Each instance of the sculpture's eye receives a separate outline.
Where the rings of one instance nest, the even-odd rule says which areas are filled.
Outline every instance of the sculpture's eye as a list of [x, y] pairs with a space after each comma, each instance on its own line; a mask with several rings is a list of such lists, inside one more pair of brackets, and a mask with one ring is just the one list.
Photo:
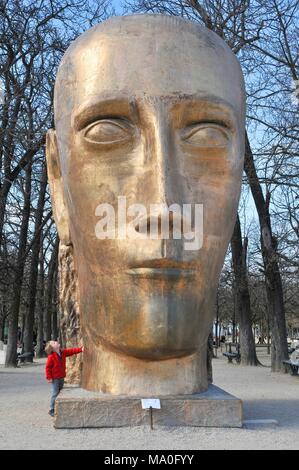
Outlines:
[[84, 133], [84, 137], [89, 141], [95, 143], [103, 144], [116, 143], [128, 140], [131, 138], [132, 132], [129, 125], [120, 119], [114, 119], [112, 120], [105, 119], [97, 121], [91, 124], [85, 129]]
[[189, 144], [200, 147], [210, 147], [208, 148], [217, 147], [226, 147], [229, 141], [229, 136], [225, 128], [222, 126], [214, 124], [195, 124], [183, 130], [182, 139]]

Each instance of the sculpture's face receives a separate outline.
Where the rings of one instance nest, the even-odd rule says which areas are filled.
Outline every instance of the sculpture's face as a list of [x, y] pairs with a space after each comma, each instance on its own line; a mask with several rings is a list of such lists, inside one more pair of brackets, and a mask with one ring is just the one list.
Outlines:
[[[243, 139], [244, 117], [242, 79], [238, 64], [230, 52], [205, 38], [187, 32], [179, 37], [174, 28], [157, 35], [142, 29], [142, 24], [136, 29], [124, 28], [121, 35], [117, 29], [103, 33], [91, 30], [71, 51], [61, 72], [56, 90], [55, 113], [62, 186], [79, 279], [80, 307], [84, 333], [90, 342], [133, 356], [156, 360], [189, 355], [206, 345], [207, 336], [211, 326], [215, 293], [226, 250], [233, 230], [239, 197], [243, 162]], [[125, 196], [127, 207], [135, 203], [143, 204], [148, 212], [152, 203], [203, 205], [203, 243], [199, 250], [187, 250], [183, 234], [181, 239], [97, 239], [95, 228], [100, 219], [95, 212], [98, 204], [109, 203], [118, 212], [118, 196]], [[66, 209], [61, 201], [54, 200], [56, 217], [62, 236], [66, 233], [61, 211]], [[59, 184], [52, 183], [52, 196], [60, 192]]]

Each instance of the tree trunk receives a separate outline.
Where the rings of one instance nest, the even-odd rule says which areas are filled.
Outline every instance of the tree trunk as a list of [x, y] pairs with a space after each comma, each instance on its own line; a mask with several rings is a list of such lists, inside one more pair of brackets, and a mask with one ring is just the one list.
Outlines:
[[246, 136], [245, 165], [245, 170], [255, 203], [259, 218], [261, 236], [260, 236], [265, 275], [267, 300], [269, 312], [269, 318], [272, 336], [271, 341], [271, 368], [273, 372], [285, 372], [285, 368], [282, 361], [289, 359], [288, 352], [286, 325], [282, 284], [281, 279], [278, 262], [277, 247], [276, 241], [272, 234], [269, 209], [270, 197], [268, 193], [264, 199], [262, 189], [256, 171], [252, 152], [247, 135]]
[[212, 363], [213, 355], [213, 333], [211, 332], [208, 337], [207, 348], [207, 367], [208, 383], [212, 383], [213, 381]]
[[45, 337], [45, 341], [50, 341], [52, 337], [52, 324], [53, 302], [53, 294], [55, 286], [54, 285], [55, 277], [54, 275], [58, 265], [58, 260], [59, 238], [57, 234], [57, 236], [54, 245], [49, 265], [47, 285], [46, 302], [45, 315], [44, 319]]
[[9, 191], [11, 187], [11, 182], [5, 179], [2, 186], [0, 194], [0, 252], [2, 252], [2, 248], [3, 242], [2, 238], [3, 234], [4, 220], [5, 216], [5, 212]]
[[9, 319], [8, 340], [6, 356], [5, 367], [16, 367], [17, 363], [17, 351], [18, 329], [19, 310], [21, 298], [21, 292], [23, 277], [25, 262], [25, 254], [30, 212], [31, 190], [31, 185], [32, 163], [29, 163], [26, 169], [25, 192], [23, 209], [22, 214], [22, 221], [21, 225], [17, 261], [15, 268], [14, 289], [14, 295]]
[[58, 318], [57, 311], [58, 302], [57, 295], [57, 290], [58, 270], [58, 264], [56, 264], [55, 267], [54, 278], [53, 287], [53, 291], [52, 316], [52, 335], [54, 340], [58, 340], [59, 338]]
[[34, 236], [36, 239], [32, 247], [32, 253], [30, 271], [29, 282], [28, 310], [25, 321], [24, 342], [24, 348], [25, 352], [33, 352], [33, 339], [34, 317], [35, 313], [36, 297], [38, 273], [40, 242], [41, 238], [39, 235], [42, 223], [45, 199], [46, 188], [47, 184], [47, 169], [44, 161], [42, 176], [36, 213]]
[[234, 275], [234, 284], [236, 308], [239, 317], [240, 333], [240, 343], [241, 363], [244, 365], [258, 365], [259, 363], [257, 358], [253, 333], [252, 328], [250, 299], [247, 274], [247, 265], [246, 261], [247, 255], [247, 239], [245, 239], [243, 245], [241, 231], [239, 216], [237, 215], [236, 221], [231, 241], [232, 256]]
[[4, 341], [5, 328], [6, 322], [8, 316], [7, 301], [6, 296], [6, 292], [3, 293], [3, 298], [1, 304], [0, 326], [0, 341]]
[[3, 322], [1, 326], [0, 333], [0, 339], [3, 343], [4, 341], [4, 337], [5, 327], [6, 323], [4, 319]]
[[[39, 278], [38, 301], [38, 319], [37, 340], [36, 353], [36, 357], [41, 358], [39, 357], [44, 357], [44, 343], [43, 345], [44, 337], [44, 327], [43, 325], [44, 313], [44, 264], [43, 251], [41, 246], [40, 255], [40, 263]], [[42, 233], [41, 235], [41, 241], [42, 239]]]
[[216, 301], [216, 312], [215, 331], [215, 344], [217, 348], [220, 346], [220, 340], [219, 315], [219, 292], [217, 288]]

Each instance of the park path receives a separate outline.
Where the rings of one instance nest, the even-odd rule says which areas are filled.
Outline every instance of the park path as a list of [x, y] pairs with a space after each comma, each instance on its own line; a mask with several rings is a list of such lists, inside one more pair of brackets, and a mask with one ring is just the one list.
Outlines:
[[50, 387], [44, 379], [44, 358], [32, 365], [25, 365], [17, 369], [5, 369], [0, 366], [0, 449], [109, 449], [113, 450], [130, 449], [179, 449], [299, 449], [299, 377], [271, 373], [269, 368], [263, 367], [258, 368], [229, 365], [221, 356], [213, 361], [214, 383], [242, 399], [244, 404], [244, 419], [270, 419], [279, 421], [279, 426], [263, 427], [252, 426], [241, 429], [189, 428], [158, 428], [151, 431], [148, 426], [142, 427], [103, 429], [56, 430], [52, 426], [51, 418], [47, 415]]

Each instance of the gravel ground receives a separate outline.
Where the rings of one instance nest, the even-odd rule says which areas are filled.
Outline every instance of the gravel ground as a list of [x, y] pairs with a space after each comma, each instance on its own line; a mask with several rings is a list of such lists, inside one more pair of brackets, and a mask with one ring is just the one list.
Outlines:
[[[267, 426], [255, 425], [240, 429], [194, 428], [171, 428], [165, 427], [157, 428], [152, 431], [147, 427], [140, 427], [105, 429], [55, 430], [52, 425], [52, 419], [47, 415], [50, 392], [50, 387], [44, 379], [44, 359], [17, 369], [5, 369], [0, 366], [0, 449], [93, 449], [130, 450], [134, 449], [163, 450], [226, 449], [299, 449], [299, 377], [282, 374], [273, 374], [268, 367], [245, 367], [228, 364], [221, 356], [213, 361], [214, 383], [243, 400], [245, 420], [260, 419], [278, 420], [278, 426]], [[262, 362], [267, 363], [269, 357], [261, 355]]]

